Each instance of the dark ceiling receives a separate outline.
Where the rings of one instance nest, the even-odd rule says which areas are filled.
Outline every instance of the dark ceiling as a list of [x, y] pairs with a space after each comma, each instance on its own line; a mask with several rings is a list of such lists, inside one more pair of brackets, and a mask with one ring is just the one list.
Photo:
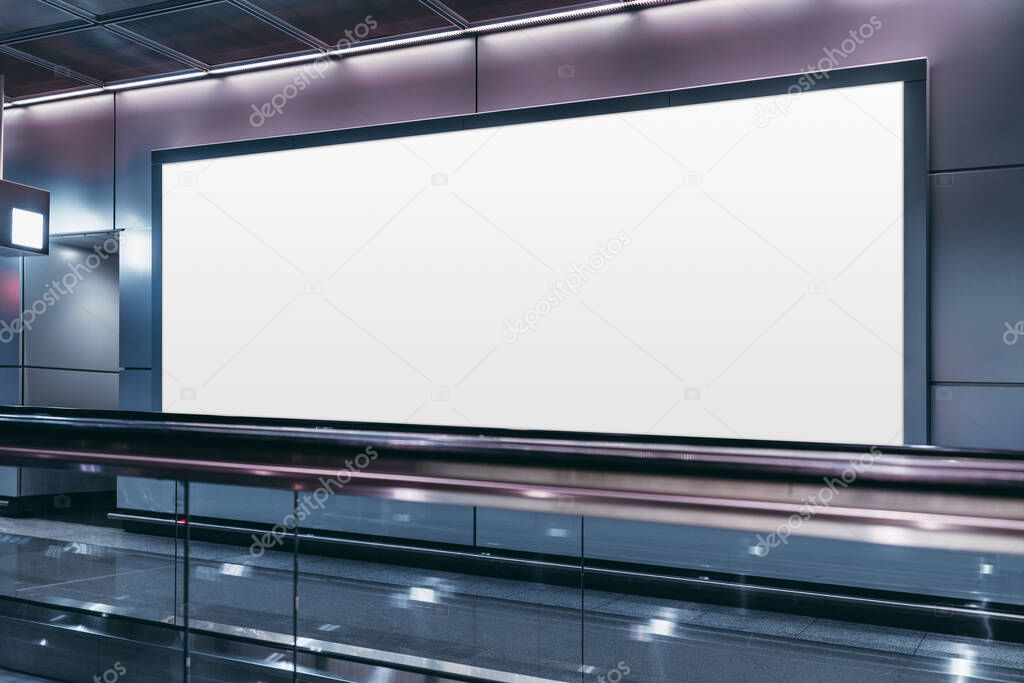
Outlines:
[[329, 52], [343, 40], [368, 42], [442, 32], [489, 22], [587, 6], [595, 3], [566, 0], [0, 0], [0, 74], [4, 74], [7, 101], [162, 76], [210, 70], [219, 67], [286, 56]]

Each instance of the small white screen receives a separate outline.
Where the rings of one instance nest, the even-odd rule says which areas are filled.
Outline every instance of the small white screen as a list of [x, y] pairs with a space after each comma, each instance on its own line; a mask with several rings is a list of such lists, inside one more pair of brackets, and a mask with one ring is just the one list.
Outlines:
[[42, 214], [35, 212], [14, 208], [12, 212], [12, 227], [11, 240], [13, 245], [38, 250], [43, 248], [45, 230], [44, 225], [45, 220]]

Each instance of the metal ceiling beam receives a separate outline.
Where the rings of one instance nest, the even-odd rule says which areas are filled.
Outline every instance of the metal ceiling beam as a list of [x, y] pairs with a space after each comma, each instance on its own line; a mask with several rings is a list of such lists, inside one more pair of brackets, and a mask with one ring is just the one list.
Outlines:
[[461, 29], [469, 28], [470, 22], [440, 0], [418, 0], [420, 4], [426, 7], [443, 18]]

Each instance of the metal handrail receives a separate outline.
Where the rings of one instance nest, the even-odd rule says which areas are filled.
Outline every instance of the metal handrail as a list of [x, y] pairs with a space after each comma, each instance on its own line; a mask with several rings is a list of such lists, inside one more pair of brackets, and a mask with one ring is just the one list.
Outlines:
[[1024, 551], [1024, 486], [1024, 457], [1017, 452], [955, 450], [931, 447], [867, 446], [513, 431], [152, 414], [4, 408], [0, 415], [0, 464], [71, 469], [95, 473], [262, 486], [308, 491], [326, 487], [328, 491], [420, 502], [461, 504], [769, 531], [783, 520], [807, 513], [807, 500], [831, 486], [830, 504], [816, 507], [801, 526], [803, 534], [833, 536], [839, 527], [859, 526], [866, 538], [889, 542]]

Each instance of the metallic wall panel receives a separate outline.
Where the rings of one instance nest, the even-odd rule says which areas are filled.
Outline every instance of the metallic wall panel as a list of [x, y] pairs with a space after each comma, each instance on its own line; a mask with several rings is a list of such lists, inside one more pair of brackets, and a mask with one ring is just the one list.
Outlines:
[[[21, 405], [21, 369], [16, 367], [0, 367], [0, 405]], [[0, 467], [0, 496], [18, 496], [18, 467]], [[6, 262], [0, 258], [0, 267], [4, 266]], [[16, 340], [10, 343], [21, 346]], [[10, 259], [17, 263], [21, 259]], [[4, 271], [0, 271], [1, 278]]]
[[[1019, 79], [1018, 65], [1024, 62], [1024, 41], [1019, 40], [1024, 18], [1024, 3], [1008, 0], [973, 3], [960, 0], [837, 0], [828, 2], [701, 0], [640, 11], [480, 37], [480, 109], [490, 110], [684, 87], [794, 73], [813, 67], [851, 66], [918, 57], [930, 58], [931, 137], [932, 168], [946, 169], [1020, 163], [1024, 158], [1024, 91], [1011, 85]], [[857, 44], [848, 35], [873, 20], [881, 26]]]
[[[471, 545], [473, 540], [473, 510], [469, 507], [411, 503], [345, 495], [310, 495], [305, 499], [304, 530], [318, 530]], [[193, 483], [190, 490], [190, 515], [212, 519], [273, 525], [286, 523], [286, 519], [293, 511], [293, 495], [290, 491], [226, 485]], [[173, 507], [173, 483], [145, 479], [118, 478], [118, 507], [168, 513]], [[300, 495], [299, 505], [302, 510], [304, 500]]]
[[933, 252], [932, 265], [932, 368], [933, 382], [1024, 382], [1024, 201], [1024, 169], [991, 171], [933, 175], [931, 192]]
[[1024, 386], [939, 385], [932, 389], [933, 430], [932, 441], [937, 445], [965, 447], [1008, 449], [1024, 450], [1024, 422], [1021, 418], [1024, 413]]
[[177, 482], [170, 480], [162, 480], [134, 477], [117, 477], [116, 485], [117, 493], [117, 507], [120, 509], [173, 514], [179, 510], [176, 504], [177, 496]]
[[[358, 58], [296, 66], [119, 93], [117, 107], [117, 225], [126, 228], [151, 227], [150, 192], [150, 151], [158, 149], [241, 140], [467, 113], [474, 110], [474, 45], [469, 40], [413, 47], [408, 49], [363, 55]], [[285, 88], [295, 96], [289, 100], [284, 96]], [[296, 79], [305, 84], [300, 91]]]
[[116, 487], [115, 477], [90, 474], [84, 474], [80, 472], [26, 467], [21, 469], [19, 487], [19, 496], [67, 494], [86, 492], [114, 491]]
[[70, 407], [87, 409], [116, 410], [118, 406], [118, 377], [116, 373], [25, 368], [24, 405], [44, 407]]
[[21, 405], [21, 370], [17, 367], [0, 367], [0, 405], [10, 405], [14, 406]]
[[153, 406], [152, 381], [152, 370], [124, 370], [119, 373], [119, 406], [120, 410], [139, 411], [145, 411], [158, 410], [158, 406]]
[[[358, 534], [466, 545], [473, 544], [473, 508], [463, 506], [415, 503], [346, 495], [332, 495], [323, 503], [323, 509], [318, 509], [313, 495], [306, 503], [313, 512], [302, 525], [307, 528]], [[306, 499], [300, 495], [300, 507]]]
[[[22, 258], [0, 257], [0, 366], [18, 366], [21, 361], [21, 338], [18, 326], [14, 325], [22, 310], [21, 287]], [[4, 397], [5, 404], [9, 395], [6, 390], [8, 377], [3, 375], [0, 381], [0, 396]]]
[[[21, 369], [16, 367], [5, 367], [0, 369], [0, 405], [21, 405]], [[18, 467], [0, 467], [0, 496], [18, 496]], [[0, 259], [0, 266], [4, 265], [4, 261]], [[16, 262], [21, 259], [11, 259]], [[11, 343], [21, 345], [16, 341]]]
[[[126, 368], [152, 368], [152, 283], [151, 279], [152, 265], [151, 260], [152, 238], [150, 230], [129, 230], [120, 234], [121, 245], [119, 255], [120, 281], [120, 364]], [[150, 410], [148, 396], [147, 406], [132, 409]]]
[[582, 531], [581, 518], [569, 515], [522, 512], [478, 507], [476, 540], [478, 547], [577, 557], [582, 551]]
[[14, 497], [18, 495], [18, 490], [19, 468], [15, 467], [0, 467], [0, 496]]
[[189, 500], [189, 515], [246, 522], [258, 522], [268, 524], [278, 524], [293, 511], [294, 494], [285, 490], [223, 485], [194, 483], [190, 485]]
[[21, 108], [10, 108], [5, 113], [5, 175], [7, 179], [51, 191], [51, 233], [113, 229], [114, 182], [114, 158], [113, 141], [114, 101], [112, 95], [100, 95]]
[[[77, 241], [73, 244], [64, 239], [51, 240], [50, 256], [26, 258], [25, 263], [25, 365], [35, 367], [116, 372], [119, 368], [119, 288], [117, 238], [108, 234], [107, 238], [89, 240], [96, 245], [96, 251]], [[66, 402], [73, 399], [53, 396], [59, 403], [37, 405], [86, 406]]]
[[[976, 551], [894, 546], [879, 548], [851, 530], [846, 538], [818, 538], [797, 532], [788, 537], [786, 544], [773, 549], [766, 548], [761, 539], [771, 532], [767, 527], [762, 533], [737, 530], [594, 518], [586, 518], [586, 560], [602, 559], [778, 579], [930, 595], [938, 597], [970, 600], [981, 594], [988, 596], [998, 595], [998, 601], [1020, 604], [1022, 598], [1017, 577], [1024, 568], [1024, 556], [1007, 554], [988, 555]], [[986, 575], [978, 570], [985, 562], [999, 567], [998, 576]]]

